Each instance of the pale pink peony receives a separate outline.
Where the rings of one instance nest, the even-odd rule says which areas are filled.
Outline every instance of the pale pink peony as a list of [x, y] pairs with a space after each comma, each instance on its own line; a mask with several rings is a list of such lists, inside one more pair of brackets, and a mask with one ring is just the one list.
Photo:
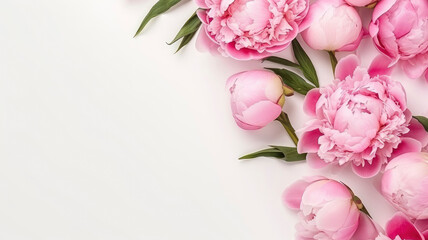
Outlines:
[[363, 32], [361, 19], [355, 8], [350, 6], [344, 0], [319, 0], [311, 5], [307, 16], [301, 26], [307, 27], [301, 34], [304, 40], [311, 48], [319, 50], [338, 51], [352, 51], [357, 48], [363, 36]]
[[314, 118], [301, 130], [302, 134], [298, 146], [298, 153], [307, 153], [307, 162], [313, 167], [318, 168], [329, 164], [344, 165], [350, 162], [355, 173], [362, 177], [371, 177], [377, 174], [381, 168], [391, 158], [406, 152], [420, 152], [422, 148], [428, 144], [428, 135], [421, 124], [411, 117], [411, 113], [407, 108], [406, 95], [405, 91], [400, 83], [391, 79], [389, 72], [385, 65], [384, 57], [380, 56], [375, 59], [368, 70], [359, 66], [359, 59], [354, 55], [350, 55], [339, 61], [336, 70], [336, 79], [332, 85], [318, 89], [314, 89], [307, 93], [304, 103], [304, 111]]
[[361, 7], [369, 5], [375, 2], [377, 2], [377, 0], [345, 0], [348, 4], [352, 6]]
[[374, 10], [371, 24], [369, 30], [374, 42], [376, 46], [382, 53], [391, 58], [392, 62], [391, 65], [401, 60], [403, 69], [410, 78], [419, 78], [425, 73], [428, 81], [428, 56], [428, 0], [382, 0], [377, 5]]
[[198, 11], [198, 15], [203, 23], [203, 28], [199, 36], [198, 45], [211, 51], [218, 50], [225, 55], [240, 60], [260, 59], [269, 56], [286, 48], [297, 35], [300, 31], [299, 25], [306, 16], [309, 6], [309, 0], [195, 0], [198, 6], [203, 9]]
[[300, 222], [296, 225], [297, 235], [296, 239], [303, 240], [318, 239], [341, 240], [350, 240], [356, 231], [358, 226], [360, 216], [360, 212], [357, 206], [353, 201], [353, 195], [347, 187], [341, 183], [334, 180], [327, 179], [323, 177], [311, 177], [313, 178], [297, 181], [285, 190], [283, 195], [284, 203], [291, 209], [299, 210], [299, 216]]
[[375, 240], [424, 240], [428, 239], [428, 234], [422, 234], [416, 227], [402, 212], [398, 212], [387, 222], [385, 230], [386, 232], [385, 234], [381, 233]]
[[413, 219], [428, 219], [428, 153], [414, 152], [416, 153], [406, 153], [395, 158], [386, 166], [384, 174], [382, 178], [382, 193], [387, 200], [395, 207]]
[[258, 70], [254, 71], [248, 71], [235, 74], [228, 79], [226, 86], [231, 94], [231, 106], [233, 115], [236, 122], [242, 129], [251, 130], [260, 129], [276, 119], [281, 114], [283, 105], [285, 100], [284, 89], [281, 78], [272, 72], [264, 70]]

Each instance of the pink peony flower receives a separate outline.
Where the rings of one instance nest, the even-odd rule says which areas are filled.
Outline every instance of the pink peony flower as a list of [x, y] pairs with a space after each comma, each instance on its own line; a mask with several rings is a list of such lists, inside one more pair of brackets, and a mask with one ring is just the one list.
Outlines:
[[368, 70], [359, 66], [359, 59], [354, 55], [350, 55], [339, 61], [336, 70], [336, 79], [332, 85], [318, 89], [314, 89], [307, 93], [304, 103], [304, 111], [314, 118], [304, 127], [298, 146], [298, 153], [308, 153], [307, 161], [310, 166], [317, 168], [330, 164], [343, 165], [350, 163], [355, 173], [362, 177], [371, 177], [377, 174], [383, 165], [387, 163], [389, 159], [406, 152], [420, 152], [422, 148], [428, 144], [428, 135], [421, 124], [416, 120], [411, 118], [411, 114], [407, 107], [405, 91], [400, 83], [391, 79], [388, 74], [390, 70], [386, 69], [384, 57], [380, 56], [375, 59]]
[[203, 23], [203, 28], [198, 41], [201, 48], [212, 50], [217, 49], [225, 55], [240, 60], [260, 59], [285, 49], [301, 30], [299, 26], [306, 15], [309, 7], [309, 0], [196, 0], [196, 2], [202, 10], [198, 11], [198, 15]]
[[360, 17], [355, 9], [342, 0], [319, 0], [312, 4], [307, 16], [301, 26], [307, 26], [307, 29], [303, 29], [302, 36], [304, 40], [311, 48], [319, 50], [338, 51], [352, 51], [357, 48], [363, 35], [362, 24]]
[[361, 7], [369, 5], [372, 3], [376, 2], [378, 0], [345, 0], [348, 4], [352, 6]]
[[231, 107], [234, 118], [239, 127], [248, 130], [260, 129], [276, 119], [281, 114], [283, 105], [285, 101], [284, 86], [280, 77], [270, 71], [262, 70], [256, 71], [248, 71], [235, 74], [228, 79], [226, 86], [229, 90], [231, 94]]
[[381, 0], [374, 9], [372, 20], [369, 31], [377, 48], [384, 54], [392, 59], [391, 65], [401, 60], [403, 69], [410, 78], [419, 78], [425, 73], [428, 81], [428, 74], [427, 70], [428, 66], [428, 1], [424, 0]]
[[291, 185], [284, 191], [283, 198], [287, 207], [294, 209], [299, 210], [299, 216], [300, 222], [296, 225], [297, 235], [297, 239], [305, 240], [314, 239], [349, 240], [356, 231], [359, 223], [360, 212], [357, 206], [353, 201], [353, 195], [347, 187], [341, 183], [334, 180], [327, 179], [323, 177], [311, 177], [313, 178], [298, 181]]
[[382, 193], [387, 200], [395, 207], [413, 219], [428, 219], [428, 153], [413, 152], [415, 153], [406, 153], [395, 158], [386, 166], [384, 174], [382, 178]]
[[428, 234], [423, 235], [407, 217], [402, 213], [398, 211], [388, 222], [386, 226], [386, 236], [382, 232], [375, 240], [424, 240], [428, 239]]

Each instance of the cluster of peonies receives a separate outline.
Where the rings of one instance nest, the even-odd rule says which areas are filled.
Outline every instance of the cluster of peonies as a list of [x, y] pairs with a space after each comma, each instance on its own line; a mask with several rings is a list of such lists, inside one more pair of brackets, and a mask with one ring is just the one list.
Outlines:
[[[316, 169], [330, 164], [339, 166], [350, 164], [354, 172], [362, 177], [367, 178], [377, 175], [381, 170], [391, 159], [408, 152], [420, 152], [428, 146], [428, 134], [421, 123], [414, 119], [410, 111], [407, 107], [406, 92], [400, 83], [392, 79], [389, 74], [391, 69], [387, 68], [388, 61], [382, 56], [376, 57], [368, 69], [360, 66], [358, 57], [354, 55], [350, 55], [340, 60], [336, 68], [335, 79], [332, 84], [325, 87], [313, 89], [307, 93], [304, 103], [304, 111], [312, 118], [301, 131], [301, 136], [297, 148], [298, 153], [307, 153], [307, 163]], [[229, 78], [227, 87], [231, 93], [231, 103], [233, 115], [237, 123], [241, 128], [249, 130], [260, 129], [277, 118], [281, 113], [284, 102], [284, 91], [285, 87], [278, 76], [268, 71], [249, 71], [236, 74]]]
[[[228, 79], [226, 86], [231, 96], [231, 108], [234, 119], [238, 126], [246, 130], [258, 130], [275, 120], [280, 121], [297, 147], [273, 147], [255, 153], [249, 158], [261, 156], [273, 156], [287, 160], [291, 155], [295, 162], [306, 158], [309, 167], [320, 168], [327, 166], [350, 166], [355, 174], [364, 178], [369, 178], [382, 174], [380, 192], [398, 211], [382, 229], [371, 217], [359, 198], [343, 183], [323, 177], [311, 177], [296, 182], [284, 191], [283, 202], [290, 208], [298, 211], [297, 240], [321, 239], [326, 240], [428, 240], [428, 152], [428, 119], [421, 121], [414, 118], [408, 108], [406, 92], [400, 82], [391, 77], [392, 67], [399, 63], [406, 74], [411, 78], [425, 77], [428, 82], [428, 0], [195, 0], [199, 8], [178, 34], [186, 45], [201, 26], [197, 42], [197, 48], [241, 60], [256, 60], [263, 59], [287, 48], [291, 43], [298, 64], [285, 59], [275, 58], [274, 62], [299, 69], [309, 81], [286, 69], [272, 69], [275, 73], [265, 70], [248, 71], [235, 74]], [[335, 77], [329, 85], [320, 87], [313, 64], [298, 43], [294, 42], [298, 34], [312, 49], [329, 51]], [[311, 118], [300, 131], [300, 141], [283, 108], [286, 96], [293, 95], [294, 91], [305, 95], [303, 110]], [[335, 51], [355, 51], [364, 37], [369, 35], [380, 54], [368, 67], [361, 66], [359, 58], [351, 53], [337, 62]], [[370, 21], [362, 21], [357, 7], [373, 8]]]
[[[337, 181], [317, 176], [298, 181], [285, 190], [283, 199], [287, 206], [298, 211], [299, 222], [296, 227], [297, 239], [368, 240], [428, 240], [428, 153], [424, 152], [428, 145], [428, 133], [420, 122], [413, 118], [407, 106], [406, 92], [401, 84], [390, 76], [391, 69], [387, 68], [389, 61], [383, 56], [376, 57], [368, 68], [361, 67], [357, 55], [348, 55], [339, 61], [336, 68], [334, 81], [327, 86], [310, 90], [304, 100], [304, 111], [313, 118], [307, 122], [301, 133], [297, 146], [297, 152], [306, 154], [306, 160], [309, 165], [315, 168], [323, 167], [329, 164], [339, 166], [350, 164], [357, 175], [365, 178], [372, 177], [383, 171], [380, 193], [399, 211], [394, 215], [384, 230], [369, 217], [362, 203], [347, 186]], [[247, 130], [260, 129], [279, 117], [284, 103], [285, 96], [290, 95], [291, 91], [282, 82], [280, 77], [271, 72], [262, 70], [238, 73], [229, 78], [227, 86], [231, 94], [231, 103], [233, 115], [238, 125]]]
[[361, 18], [355, 7], [366, 6], [374, 6], [373, 16], [368, 31], [379, 51], [389, 58], [389, 67], [400, 61], [405, 72], [412, 78], [418, 78], [424, 74], [428, 80], [428, 25], [428, 2], [424, 0], [383, 0], [378, 2], [374, 0], [318, 0], [311, 5], [308, 0], [196, 0], [197, 5], [201, 8], [197, 13], [203, 25], [202, 30], [198, 38], [198, 45], [201, 50], [207, 50], [221, 53], [239, 60], [261, 59], [283, 50], [289, 46], [291, 42], [300, 33], [307, 44], [314, 49], [332, 51], [354, 51], [358, 46], [363, 36], [368, 32], [364, 30]]
[[[396, 158], [389, 163], [382, 179], [382, 193], [399, 211], [388, 222], [384, 231], [370, 216], [359, 198], [343, 183], [323, 177], [312, 177], [297, 181], [284, 191], [283, 198], [285, 205], [290, 208], [298, 211], [299, 222], [296, 226], [297, 234], [296, 239], [368, 240], [428, 240], [428, 190], [427, 186], [428, 176], [428, 153], [408, 153]], [[409, 176], [409, 172], [415, 173]]]

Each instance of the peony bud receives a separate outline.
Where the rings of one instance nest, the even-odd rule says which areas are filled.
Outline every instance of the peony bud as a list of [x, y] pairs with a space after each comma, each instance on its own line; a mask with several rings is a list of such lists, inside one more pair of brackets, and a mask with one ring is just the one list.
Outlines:
[[346, 186], [339, 182], [321, 177], [314, 177], [310, 179], [302, 180], [296, 182], [285, 190], [283, 197], [285, 204], [290, 208], [299, 210], [299, 216], [300, 222], [296, 225], [297, 235], [297, 239], [321, 239], [344, 240], [350, 240], [358, 228], [360, 213], [358, 206], [354, 201], [354, 195]]
[[248, 130], [254, 130], [262, 128], [277, 118], [281, 114], [283, 105], [285, 101], [285, 95], [290, 95], [290, 90], [284, 86], [280, 77], [272, 72], [263, 70], [256, 70], [237, 73], [229, 78], [226, 85], [231, 94], [231, 107], [234, 118], [239, 127]]
[[342, 0], [319, 0], [311, 6], [307, 16], [302, 24], [309, 27], [301, 33], [304, 40], [311, 48], [319, 50], [336, 51], [352, 51], [357, 48], [363, 35], [361, 18], [360, 17], [355, 9]]
[[416, 219], [428, 219], [428, 153], [415, 152], [411, 153], [406, 153], [395, 158], [386, 166], [384, 174], [382, 178], [382, 193], [391, 204], [411, 218]]

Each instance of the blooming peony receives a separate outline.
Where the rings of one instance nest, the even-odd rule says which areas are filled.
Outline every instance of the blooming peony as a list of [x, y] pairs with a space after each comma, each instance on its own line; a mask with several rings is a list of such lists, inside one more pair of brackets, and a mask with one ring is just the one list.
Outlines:
[[385, 62], [382, 56], [377, 57], [368, 70], [359, 66], [359, 59], [354, 55], [350, 55], [339, 61], [336, 70], [336, 79], [333, 84], [323, 88], [310, 90], [305, 98], [304, 107], [305, 112], [313, 117], [303, 130], [298, 146], [298, 153], [308, 153], [307, 158], [308, 163], [314, 167], [322, 167], [328, 164], [342, 165], [351, 163], [355, 173], [362, 177], [371, 177], [377, 174], [381, 168], [391, 158], [406, 152], [418, 152], [428, 144], [428, 135], [421, 124], [412, 118], [406, 102], [406, 94], [401, 84], [391, 79], [385, 66]]
[[203, 9], [198, 11], [198, 15], [203, 23], [203, 31], [200, 33], [198, 41], [203, 48], [207, 48], [212, 50], [217, 49], [223, 54], [239, 60], [261, 59], [277, 52], [284, 50], [297, 35], [300, 31], [299, 25], [306, 16], [309, 6], [309, 0], [195, 0], [199, 7]]
[[281, 114], [283, 105], [285, 101], [284, 88], [281, 78], [272, 72], [264, 70], [258, 70], [256, 71], [248, 71], [235, 74], [228, 79], [226, 86], [229, 90], [231, 94], [231, 106], [233, 115], [236, 122], [242, 129], [251, 130], [260, 129], [276, 119]]
[[293, 184], [284, 191], [283, 198], [286, 205], [290, 208], [299, 210], [299, 216], [300, 222], [296, 225], [297, 235], [297, 239], [307, 240], [312, 239], [351, 240], [350, 239], [356, 231], [359, 223], [360, 212], [357, 206], [353, 201], [353, 195], [347, 187], [341, 183], [334, 180], [327, 179], [323, 177], [312, 177], [312, 178], [298, 181]]
[[428, 219], [428, 153], [422, 153], [417, 152], [413, 153], [406, 153], [395, 158], [386, 166], [384, 174], [382, 178], [382, 193], [388, 201], [389, 201], [398, 209], [413, 219]]
[[382, 0], [377, 5], [374, 10], [371, 24], [369, 30], [375, 44], [378, 49], [384, 54], [392, 59], [391, 65], [401, 60], [403, 69], [409, 77], [414, 78], [421, 77], [426, 71], [425, 76], [428, 80], [428, 55], [428, 0]]
[[307, 16], [302, 24], [303, 26], [307, 26], [307, 29], [303, 29], [302, 36], [304, 40], [311, 48], [319, 50], [338, 51], [352, 51], [357, 48], [362, 38], [363, 34], [361, 18], [355, 8], [350, 6], [344, 0], [319, 0], [312, 4]]

